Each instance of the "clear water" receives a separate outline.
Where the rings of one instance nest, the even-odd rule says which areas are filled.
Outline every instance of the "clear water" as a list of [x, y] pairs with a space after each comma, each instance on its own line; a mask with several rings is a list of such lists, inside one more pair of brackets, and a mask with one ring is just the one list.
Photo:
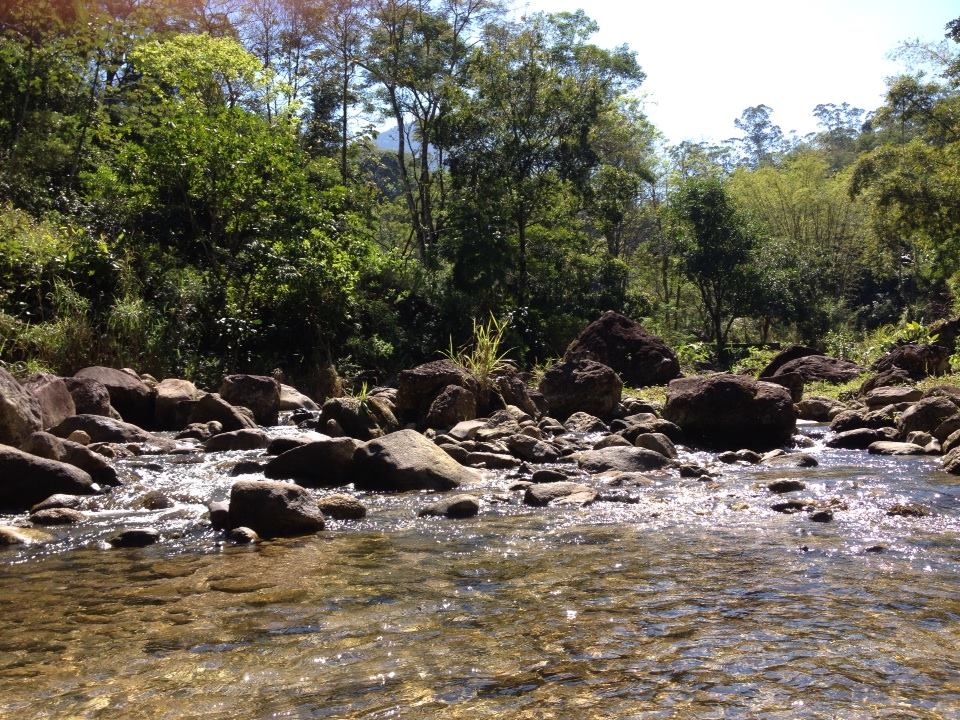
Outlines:
[[[221, 544], [202, 519], [206, 500], [225, 497], [233, 481], [227, 468], [257, 453], [225, 453], [202, 458], [146, 457], [122, 463], [127, 485], [98, 502], [102, 510], [75, 528], [53, 529], [57, 543], [0, 551], [0, 718], [958, 718], [960, 712], [960, 485], [930, 458], [886, 458], [817, 447], [820, 467], [798, 470], [723, 465], [715, 483], [653, 475], [651, 486], [625, 489], [632, 502], [601, 502], [582, 509], [526, 508], [505, 474], [488, 473], [474, 490], [485, 498], [480, 516], [463, 522], [415, 517], [430, 495], [361, 496], [371, 512], [362, 523], [333, 522], [316, 536], [238, 547]], [[163, 543], [140, 550], [109, 550], [101, 543], [120, 525], [161, 528]], [[783, 515], [768, 506], [792, 496], [834, 508], [834, 522], [814, 524], [806, 513]], [[162, 512], [127, 509], [148, 489], [163, 489], [177, 504]], [[781, 477], [801, 477], [807, 489], [776, 497], [765, 486]], [[928, 517], [891, 517], [885, 511], [901, 502], [930, 509]]]

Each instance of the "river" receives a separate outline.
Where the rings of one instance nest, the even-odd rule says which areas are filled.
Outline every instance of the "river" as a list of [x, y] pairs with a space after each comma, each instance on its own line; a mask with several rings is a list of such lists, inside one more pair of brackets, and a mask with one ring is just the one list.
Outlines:
[[[257, 452], [135, 458], [119, 463], [127, 484], [100, 499], [88, 522], [56, 531], [56, 543], [0, 550], [0, 718], [590, 718], [960, 718], [960, 483], [939, 470], [935, 458], [892, 458], [824, 448], [820, 441], [811, 451], [821, 464], [801, 470], [728, 465], [714, 482], [651, 474], [653, 482], [585, 508], [528, 508], [505, 473], [487, 473], [476, 489], [485, 499], [479, 516], [465, 521], [416, 517], [429, 495], [361, 495], [369, 514], [362, 522], [332, 522], [318, 535], [239, 547], [221, 542], [202, 519], [206, 500], [225, 497], [233, 481], [227, 469]], [[163, 530], [164, 542], [144, 549], [107, 549], [102, 540], [117, 526], [146, 524]], [[813, 523], [806, 512], [788, 515], [769, 509], [776, 500], [796, 496], [834, 510], [833, 522]], [[136, 496], [157, 488], [175, 501], [165, 510], [132, 510]], [[766, 489], [768, 482], [786, 477], [803, 479], [806, 489], [779, 498]], [[898, 504], [928, 510], [924, 517], [887, 515]], [[685, 458], [711, 463], [712, 455], [684, 452]], [[804, 431], [819, 439], [824, 428], [805, 425]]]

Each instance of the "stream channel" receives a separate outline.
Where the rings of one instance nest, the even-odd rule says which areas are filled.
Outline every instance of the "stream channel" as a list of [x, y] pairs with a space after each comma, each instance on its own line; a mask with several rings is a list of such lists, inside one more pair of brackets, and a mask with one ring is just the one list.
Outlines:
[[[802, 469], [716, 464], [713, 454], [681, 452], [682, 458], [710, 465], [721, 472], [713, 482], [651, 474], [651, 485], [631, 489], [626, 502], [598, 502], [586, 508], [527, 508], [508, 473], [484, 471], [476, 490], [484, 499], [479, 516], [466, 520], [419, 518], [416, 513], [434, 494], [358, 495], [369, 512], [362, 522], [331, 521], [320, 534], [239, 547], [224, 542], [205, 521], [206, 501], [225, 498], [233, 481], [226, 470], [261, 451], [141, 457], [117, 462], [126, 484], [95, 500], [99, 510], [79, 525], [54, 529], [56, 542], [0, 550], [0, 718], [246, 718], [959, 718], [960, 706], [960, 484], [930, 457], [884, 457], [823, 447], [824, 426], [804, 425], [820, 466]], [[774, 513], [768, 483], [779, 478], [802, 478], [807, 489], [791, 495], [834, 507], [832, 522], [812, 523], [808, 514]], [[160, 528], [164, 540], [144, 549], [107, 549], [105, 536], [124, 526]], [[158, 489], [176, 502], [166, 510], [130, 510], [131, 498]], [[921, 517], [887, 515], [894, 505], [919, 506], [930, 513]], [[23, 518], [0, 515], [0, 525]], [[272, 436], [296, 430], [278, 426]]]

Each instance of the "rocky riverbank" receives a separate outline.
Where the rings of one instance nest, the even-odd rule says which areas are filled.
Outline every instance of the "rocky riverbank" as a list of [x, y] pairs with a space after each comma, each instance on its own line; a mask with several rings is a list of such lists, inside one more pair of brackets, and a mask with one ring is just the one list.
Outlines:
[[[507, 367], [483, 383], [446, 359], [401, 372], [396, 388], [375, 388], [362, 397], [329, 398], [321, 407], [294, 389], [262, 375], [225, 376], [217, 392], [203, 392], [186, 380], [142, 377], [132, 371], [91, 366], [68, 378], [37, 376], [20, 383], [0, 369], [0, 508], [5, 514], [0, 539], [5, 545], [56, 543], [69, 526], [75, 543], [83, 526], [97, 527], [96, 542], [113, 548], [163, 543], [170, 524], [129, 526], [138, 511], [174, 511], [189, 527], [210, 527], [212, 542], [247, 542], [323, 531], [332, 520], [343, 529], [367, 516], [374, 497], [414, 493], [407, 511], [422, 517], [470, 518], [494, 506], [583, 508], [597, 503], [637, 504], [647, 486], [694, 481], [719, 491], [732, 467], [779, 471], [817, 467], [819, 460], [811, 448], [865, 451], [864, 455], [939, 456], [947, 473], [960, 470], [960, 387], [938, 386], [922, 392], [911, 385], [909, 374], [896, 368], [874, 375], [848, 401], [803, 396], [796, 362], [807, 359], [803, 372], [836, 371], [829, 358], [787, 350], [766, 381], [722, 373], [671, 380], [664, 407], [623, 396], [621, 376], [597, 357], [643, 376], [635, 358], [642, 357], [665, 374], [677, 372], [660, 340], [630, 329], [624, 319], [607, 315], [582, 334], [601, 354], [576, 341], [566, 359], [549, 369], [536, 389], [530, 389], [519, 373]], [[804, 480], [782, 476], [766, 483], [770, 509], [828, 523], [843, 510], [843, 500], [803, 498]], [[206, 467], [209, 497], [162, 480], [189, 466]], [[829, 423], [819, 439], [797, 432], [797, 421]], [[890, 512], [923, 516], [923, 509], [890, 506]], [[616, 343], [632, 365], [610, 351]], [[630, 353], [630, 342], [644, 350]]]

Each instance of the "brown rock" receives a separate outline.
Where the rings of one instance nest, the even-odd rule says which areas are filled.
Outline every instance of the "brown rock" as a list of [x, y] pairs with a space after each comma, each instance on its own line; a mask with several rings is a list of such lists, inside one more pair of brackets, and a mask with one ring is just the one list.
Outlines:
[[566, 360], [548, 368], [538, 388], [549, 404], [551, 416], [562, 420], [579, 411], [603, 418], [612, 416], [617, 410], [620, 401], [623, 385], [617, 374], [607, 366], [591, 360]]
[[63, 379], [55, 375], [40, 373], [28, 377], [21, 385], [36, 398], [40, 407], [43, 429], [48, 429], [58, 424], [68, 417], [77, 414], [76, 407], [72, 396]]

